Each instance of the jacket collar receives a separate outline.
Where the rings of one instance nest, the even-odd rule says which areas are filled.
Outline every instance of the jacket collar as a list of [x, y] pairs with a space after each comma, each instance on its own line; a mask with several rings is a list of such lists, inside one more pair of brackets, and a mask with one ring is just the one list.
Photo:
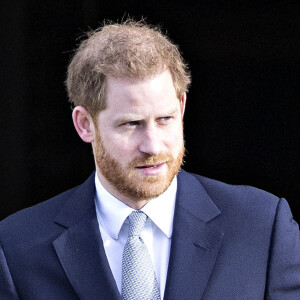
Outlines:
[[[180, 207], [204, 222], [207, 222], [220, 214], [219, 210], [216, 206], [199, 181], [191, 174], [181, 169], [178, 175], [178, 182], [177, 193], [176, 208]], [[95, 172], [93, 172], [87, 180], [83, 184], [76, 188], [69, 194], [65, 205], [55, 219], [55, 223], [63, 226], [67, 228], [77, 223], [80, 219], [84, 218], [86, 214], [95, 209], [94, 197], [95, 195]]]
[[109, 299], [116, 300], [121, 298], [107, 260], [100, 233], [96, 214], [94, 200], [95, 190], [94, 177], [94, 172], [85, 183], [69, 192], [70, 194], [67, 196], [66, 203], [55, 219], [55, 223], [67, 228], [53, 243], [55, 249], [63, 268], [79, 298], [83, 300]]
[[205, 189], [197, 178], [192, 174], [185, 171], [181, 169], [178, 175], [177, 205], [177, 206], [182, 208], [195, 217], [203, 222], [207, 223], [221, 213], [208, 194]]
[[[178, 185], [175, 210], [173, 233], [165, 295], [164, 299], [201, 299], [214, 265], [222, 239], [223, 233], [211, 227], [211, 221], [221, 213], [196, 177], [182, 170], [178, 173]], [[67, 197], [65, 205], [55, 219], [55, 223], [65, 227], [65, 232], [53, 242], [56, 252], [69, 279], [80, 299], [121, 299], [107, 260], [100, 233], [95, 210], [94, 197], [95, 193], [94, 172], [86, 182], [77, 188], [73, 189]]]
[[181, 170], [178, 176], [178, 186], [177, 199], [175, 211], [173, 233], [165, 295], [164, 299], [201, 299], [214, 266], [223, 237], [223, 233], [213, 228], [211, 222], [221, 213], [196, 177], [182, 170]]
[[56, 217], [54, 221], [55, 223], [64, 227], [68, 228], [72, 226], [87, 215], [90, 211], [95, 210], [94, 195], [95, 197], [95, 184], [94, 180], [95, 176], [95, 171], [90, 176], [84, 183], [77, 187], [76, 187], [70, 191], [67, 191], [68, 195], [66, 193], [66, 202], [60, 212]]

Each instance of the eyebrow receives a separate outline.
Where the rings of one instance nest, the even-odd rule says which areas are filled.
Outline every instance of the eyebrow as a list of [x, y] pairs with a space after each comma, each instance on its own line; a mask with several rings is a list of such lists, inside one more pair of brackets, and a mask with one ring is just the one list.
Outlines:
[[116, 119], [114, 122], [116, 125], [129, 122], [133, 121], [137, 121], [142, 119], [142, 117], [138, 115], [130, 114], [128, 115], [122, 116]]
[[178, 113], [178, 109], [176, 108], [174, 109], [173, 110], [168, 112], [169, 113], [163, 114], [166, 115], [174, 115]]
[[[114, 125], [115, 123], [116, 125], [125, 123], [133, 121], [139, 121], [144, 119], [144, 117], [138, 114], [126, 114], [128, 115], [121, 116], [114, 121]], [[162, 117], [165, 116], [172, 116], [177, 114], [178, 112], [177, 108], [175, 109], [174, 109], [165, 113], [161, 113], [156, 116], [156, 118]]]

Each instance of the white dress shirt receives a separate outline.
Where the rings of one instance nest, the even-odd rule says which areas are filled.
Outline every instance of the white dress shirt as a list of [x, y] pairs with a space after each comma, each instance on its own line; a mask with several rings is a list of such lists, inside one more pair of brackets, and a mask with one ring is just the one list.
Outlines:
[[[163, 299], [166, 281], [171, 243], [171, 239], [173, 227], [173, 220], [177, 188], [177, 178], [175, 177], [168, 189], [163, 194], [156, 198], [151, 200], [141, 209], [148, 217], [147, 221], [143, 230], [141, 236], [151, 256], [159, 286], [160, 290], [161, 299]], [[110, 194], [101, 184], [96, 173], [95, 179], [96, 191], [95, 200], [97, 217], [106, 255], [113, 275], [120, 293], [121, 293], [122, 270], [122, 259], [123, 249], [127, 240], [129, 228], [129, 222], [127, 219], [128, 215], [134, 210]]]

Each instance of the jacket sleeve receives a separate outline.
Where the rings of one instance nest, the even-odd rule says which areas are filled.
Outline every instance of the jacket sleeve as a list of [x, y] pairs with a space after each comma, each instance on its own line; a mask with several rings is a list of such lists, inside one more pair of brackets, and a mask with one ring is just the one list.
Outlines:
[[0, 245], [0, 299], [11, 300], [18, 300], [19, 298], [8, 267], [3, 250], [1, 244]]
[[299, 226], [293, 218], [288, 204], [285, 199], [280, 199], [277, 209], [276, 217], [274, 221], [272, 236], [269, 255], [266, 294], [265, 299], [280, 300], [300, 300], [300, 239]]

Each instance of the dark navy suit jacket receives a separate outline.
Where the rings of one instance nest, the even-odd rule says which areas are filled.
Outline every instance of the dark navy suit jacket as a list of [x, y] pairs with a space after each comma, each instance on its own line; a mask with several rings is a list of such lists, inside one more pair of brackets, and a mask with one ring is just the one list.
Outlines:
[[[268, 193], [248, 186], [233, 186], [182, 171], [178, 174], [178, 186], [170, 258], [164, 299], [173, 300], [191, 300], [195, 299], [220, 300], [257, 300], [261, 299], [300, 300], [300, 250], [299, 229], [291, 214], [287, 202]], [[95, 188], [93, 174], [84, 184], [42, 203], [14, 214], [0, 223], [0, 299], [48, 300], [97, 299], [121, 299], [105, 254], [97, 221], [94, 202]]]

